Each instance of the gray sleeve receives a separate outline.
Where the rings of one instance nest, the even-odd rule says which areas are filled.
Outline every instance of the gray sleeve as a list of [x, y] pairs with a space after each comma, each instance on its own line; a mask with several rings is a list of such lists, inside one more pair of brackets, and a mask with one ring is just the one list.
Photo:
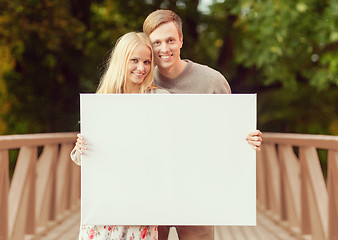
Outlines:
[[223, 82], [222, 84], [225, 91], [224, 93], [227, 94], [231, 94], [231, 89], [229, 84], [227, 80], [223, 77], [222, 83]]
[[219, 94], [231, 94], [231, 89], [229, 84], [225, 78], [221, 73], [217, 72], [218, 73], [217, 75], [219, 76], [215, 77], [215, 85], [214, 92], [212, 93]]

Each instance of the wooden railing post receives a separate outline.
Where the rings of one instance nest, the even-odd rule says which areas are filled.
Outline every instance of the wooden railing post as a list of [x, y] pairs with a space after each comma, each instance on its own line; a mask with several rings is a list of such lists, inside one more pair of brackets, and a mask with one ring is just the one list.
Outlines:
[[36, 222], [37, 226], [44, 226], [47, 221], [52, 220], [53, 211], [52, 198], [54, 188], [53, 183], [54, 185], [55, 173], [55, 165], [57, 157], [58, 145], [53, 144], [45, 146], [41, 155], [39, 158], [37, 168], [37, 177], [36, 186], [37, 190], [36, 201]]
[[[281, 168], [284, 193], [283, 198], [284, 205], [286, 218], [289, 222], [291, 227], [299, 228], [300, 224], [301, 197], [299, 189], [300, 189], [300, 165], [299, 161], [295, 155], [291, 145], [278, 145], [278, 151], [279, 157], [281, 164]], [[300, 232], [300, 228], [298, 231]]]
[[257, 174], [256, 172], [257, 184], [257, 203], [262, 207], [266, 207], [267, 205], [268, 200], [267, 199], [267, 173], [265, 164], [264, 151], [264, 146], [262, 146], [262, 150], [259, 152], [257, 152], [256, 164]]
[[0, 150], [0, 203], [0, 240], [7, 240], [8, 238], [8, 204], [9, 182], [9, 161], [8, 150]]
[[30, 186], [36, 183], [31, 181], [35, 176], [35, 171], [34, 167], [37, 156], [37, 147], [22, 147], [20, 150], [15, 170], [10, 189], [9, 194], [9, 239], [11, 240], [24, 239], [24, 236], [27, 230], [31, 233], [35, 230], [34, 228], [28, 230], [27, 227], [32, 227], [32, 225], [26, 225], [27, 218], [33, 213], [27, 209], [31, 208], [34, 209], [34, 204], [30, 206], [32, 198], [28, 195], [35, 194], [35, 192], [30, 192], [34, 187]]
[[[0, 236], [0, 240], [12, 240], [31, 239], [38, 240], [51, 228], [57, 226], [61, 220], [65, 219], [71, 212], [66, 210], [59, 213], [64, 217], [55, 221], [57, 200], [56, 197], [56, 165], [59, 153], [59, 146], [60, 144], [69, 146], [63, 152], [63, 161], [70, 165], [71, 163], [69, 155], [71, 149], [76, 139], [76, 133], [53, 133], [51, 134], [38, 134], [16, 135], [0, 136]], [[11, 181], [9, 179], [9, 149], [20, 149], [15, 168], [13, 177]], [[75, 199], [69, 206], [76, 210], [79, 205], [80, 198]], [[64, 183], [63, 187], [69, 188], [72, 183], [69, 177]], [[38, 147], [43, 147], [42, 153], [38, 160]], [[79, 172], [79, 168], [75, 169]], [[79, 189], [74, 190], [79, 192]], [[70, 196], [69, 199], [67, 205], [70, 201]]]
[[[257, 178], [258, 202], [262, 205], [261, 209], [273, 209], [273, 198], [276, 198], [276, 192], [270, 188], [280, 187], [275, 183], [265, 183], [271, 181], [271, 167], [276, 165], [275, 163], [279, 161], [282, 182], [279, 194], [282, 196], [281, 201], [281, 226], [301, 240], [307, 239], [316, 240], [338, 240], [338, 232], [337, 228], [338, 216], [338, 136], [299, 134], [269, 133], [263, 133], [263, 137], [262, 152], [257, 159], [257, 173], [266, 172], [267, 177], [264, 182], [260, 177]], [[323, 174], [317, 152], [317, 149], [328, 150], [328, 155], [327, 160], [328, 164], [327, 169], [328, 174], [327, 179], [327, 187]], [[278, 153], [278, 157], [276, 161], [274, 151], [275, 150], [271, 150], [273, 145], [277, 145]], [[299, 157], [294, 153], [298, 148]], [[270, 154], [265, 151], [270, 148]], [[265, 194], [266, 185], [269, 186]], [[264, 201], [265, 195], [268, 201]]]
[[302, 189], [306, 190], [302, 193], [302, 206], [306, 206], [302, 210], [302, 228], [305, 232], [303, 233], [308, 233], [309, 229], [313, 240], [318, 240], [327, 239], [328, 235], [328, 197], [324, 179], [321, 168], [318, 156], [315, 147], [300, 147], [300, 158], [302, 171]]
[[70, 181], [71, 176], [70, 167], [71, 163], [70, 159], [69, 154], [73, 146], [72, 144], [62, 144], [61, 147], [59, 156], [58, 161], [56, 167], [56, 174], [57, 178], [56, 185], [56, 203], [55, 210], [57, 218], [61, 214], [66, 210], [70, 208], [70, 195], [71, 179]]
[[337, 228], [338, 222], [338, 151], [330, 150], [328, 152], [328, 181], [329, 211], [329, 240], [337, 240], [338, 238], [338, 226]]
[[275, 217], [280, 217], [281, 215], [281, 189], [280, 168], [275, 145], [271, 144], [266, 144], [264, 147], [264, 152], [266, 159], [267, 172], [268, 180], [267, 182], [268, 186], [268, 204], [269, 202], [268, 208], [274, 213]]

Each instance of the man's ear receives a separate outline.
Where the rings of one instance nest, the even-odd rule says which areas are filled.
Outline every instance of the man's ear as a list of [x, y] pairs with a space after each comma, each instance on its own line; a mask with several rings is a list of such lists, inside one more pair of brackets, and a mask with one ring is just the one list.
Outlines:
[[181, 46], [182, 48], [183, 44], [183, 34], [180, 38]]

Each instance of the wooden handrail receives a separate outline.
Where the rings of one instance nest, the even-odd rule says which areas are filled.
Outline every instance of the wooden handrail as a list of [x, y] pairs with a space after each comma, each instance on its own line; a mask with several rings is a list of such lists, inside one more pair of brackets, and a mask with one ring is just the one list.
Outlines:
[[[268, 215], [292, 234], [297, 235], [299, 239], [306, 239], [310, 236], [312, 240], [329, 240], [338, 239], [338, 231], [336, 227], [338, 218], [338, 136], [295, 134], [271, 133], [263, 133], [263, 138], [262, 151], [257, 154], [257, 203]], [[328, 176], [325, 180], [321, 167], [317, 151], [317, 149], [323, 149], [328, 151], [327, 167]], [[294, 148], [298, 148], [298, 154], [294, 153]]]
[[43, 146], [49, 144], [72, 143], [74, 143], [74, 138], [76, 138], [76, 133], [41, 133], [37, 134], [33, 134], [15, 135], [0, 136], [0, 150], [9, 149], [14, 149], [19, 148], [23, 146]]
[[301, 134], [281, 133], [264, 133], [264, 143], [282, 144], [296, 146], [300, 147], [301, 146], [312, 146], [319, 149], [327, 149], [338, 150], [338, 136], [322, 135]]
[[[44, 233], [57, 224], [74, 210], [78, 210], [80, 202], [80, 169], [70, 161], [69, 155], [76, 139], [76, 133], [47, 133], [45, 134], [13, 135], [5, 136], [0, 136], [0, 192], [1, 196], [0, 203], [0, 239], [9, 240], [23, 239], [28, 235], [33, 236], [34, 239], [38, 239], [44, 235]], [[13, 178], [9, 181], [9, 159], [8, 155], [10, 150], [20, 148], [15, 168]], [[42, 153], [38, 157], [38, 147], [42, 148]]]

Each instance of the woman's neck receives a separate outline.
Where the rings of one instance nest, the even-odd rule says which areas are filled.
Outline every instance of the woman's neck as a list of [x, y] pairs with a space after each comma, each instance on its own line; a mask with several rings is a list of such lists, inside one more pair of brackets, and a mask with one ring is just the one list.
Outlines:
[[137, 84], [127, 81], [125, 88], [125, 92], [123, 93], [140, 93], [140, 86], [141, 85]]

